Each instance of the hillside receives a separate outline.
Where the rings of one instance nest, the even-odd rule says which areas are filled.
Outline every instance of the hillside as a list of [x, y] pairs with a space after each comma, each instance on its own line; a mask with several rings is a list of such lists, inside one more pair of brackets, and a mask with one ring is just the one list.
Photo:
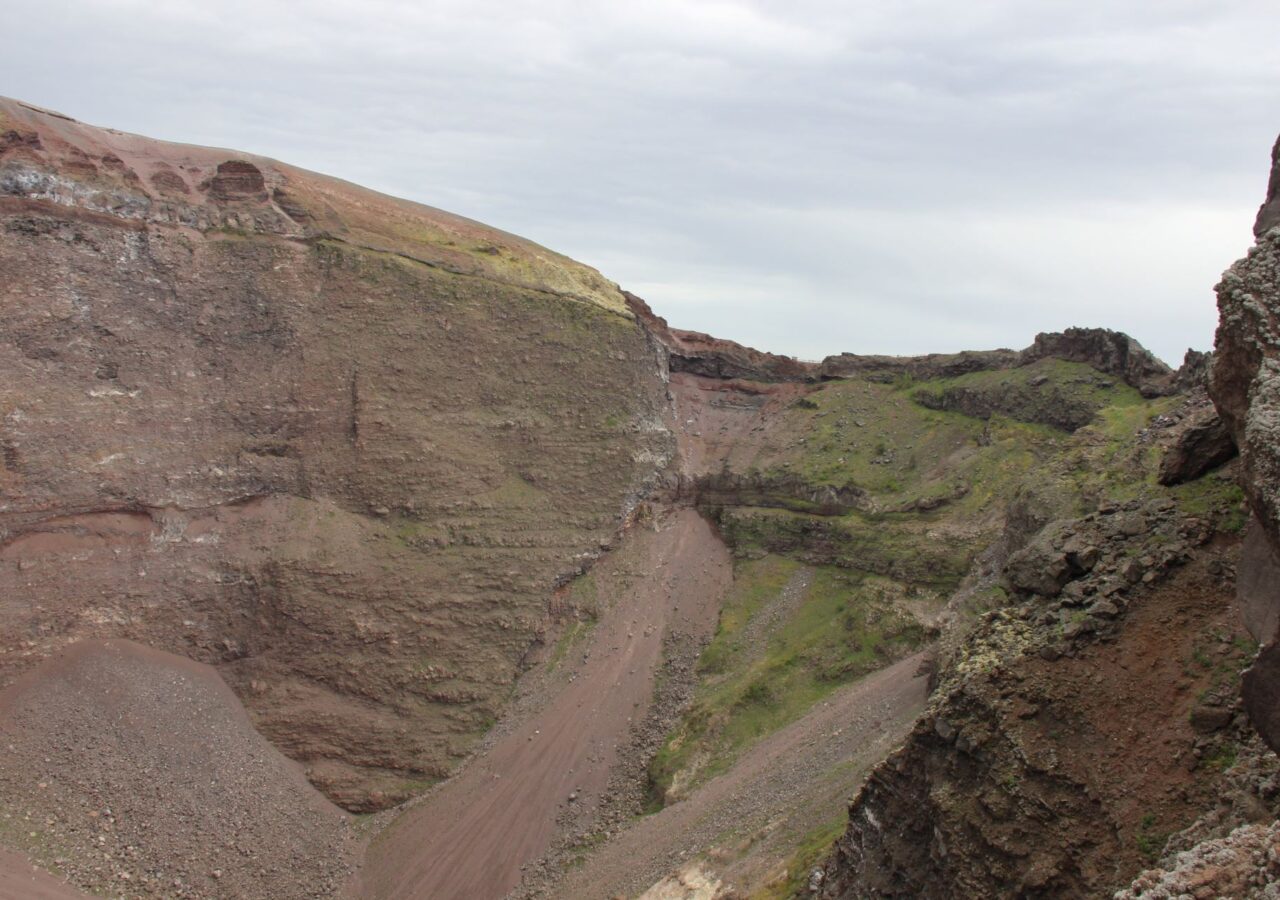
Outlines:
[[[1275, 442], [1270, 439], [1276, 234], [1259, 215], [1259, 247], [1223, 279], [1217, 356], [1191, 352], [1175, 372], [1127, 335], [1094, 327], [1036, 335], [1027, 347], [906, 358], [841, 354], [809, 364], [674, 327], [590, 268], [489, 227], [256, 156], [152, 141], [0, 99], [0, 655], [0, 897], [6, 889], [138, 897], [596, 898], [1095, 896], [1179, 875], [1172, 853], [1227, 841], [1262, 847], [1277, 814], [1274, 707]], [[1242, 706], [1237, 675], [1253, 662]]]

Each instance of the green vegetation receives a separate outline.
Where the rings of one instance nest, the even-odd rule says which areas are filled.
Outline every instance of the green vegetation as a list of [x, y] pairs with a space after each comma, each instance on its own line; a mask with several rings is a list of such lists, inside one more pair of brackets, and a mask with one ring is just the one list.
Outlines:
[[1208, 768], [1219, 773], [1225, 772], [1236, 764], [1238, 753], [1238, 747], [1232, 740], [1225, 740], [1203, 757], [1203, 764]]
[[951, 534], [914, 515], [902, 513], [865, 514], [857, 511], [841, 517], [818, 517], [792, 511], [749, 507], [722, 510], [718, 520], [724, 536], [741, 555], [804, 551], [809, 558], [821, 557], [824, 562], [868, 574], [878, 575], [908, 584], [944, 592], [953, 589], [967, 571], [977, 546], [972, 534]]
[[565, 659], [573, 648], [580, 645], [582, 641], [591, 631], [596, 623], [595, 618], [585, 618], [574, 620], [565, 626], [553, 649], [547, 666], [553, 670]]
[[[901, 589], [889, 580], [828, 566], [811, 568], [805, 587], [798, 563], [773, 556], [738, 563], [733, 588], [724, 605], [719, 627], [699, 666], [702, 677], [689, 714], [652, 761], [650, 774], [656, 808], [666, 797], [725, 770], [740, 753], [757, 740], [796, 719], [836, 687], [877, 668], [920, 645], [925, 632], [916, 619], [894, 603]], [[795, 591], [794, 602], [779, 599], [783, 591]]]
[[[1012, 506], [1024, 511], [1029, 521], [1080, 516], [1103, 504], [1168, 495], [1223, 528], [1241, 508], [1238, 488], [1213, 476], [1171, 489], [1156, 484], [1163, 441], [1136, 439], [1157, 418], [1182, 402], [1178, 397], [1145, 399], [1133, 388], [1084, 364], [1047, 359], [1025, 367], [925, 380], [902, 377], [890, 383], [854, 378], [823, 384], [786, 408], [771, 440], [763, 441], [752, 459], [755, 485], [787, 481], [812, 486], [815, 498], [829, 487], [862, 499], [846, 514], [816, 515], [801, 502], [783, 502], [747, 488], [708, 503], [737, 560], [734, 586], [723, 607], [718, 631], [700, 659], [694, 702], [650, 765], [652, 805], [660, 806], [723, 770], [753, 743], [799, 717], [835, 687], [882, 666], [927, 639], [921, 622], [962, 582], [977, 553], [997, 539]], [[969, 596], [959, 614], [971, 619], [1008, 602], [1002, 589], [990, 586]], [[798, 602], [792, 594], [801, 576], [809, 578]], [[1163, 841], [1148, 828], [1141, 839], [1154, 845]]]
[[1138, 850], [1148, 862], [1155, 862], [1169, 837], [1167, 833], [1155, 830], [1156, 820], [1154, 814], [1148, 813], [1143, 816], [1135, 833], [1135, 843]]
[[836, 818], [815, 827], [805, 834], [786, 866], [786, 878], [765, 887], [753, 896], [756, 900], [783, 900], [804, 895], [812, 868], [822, 861], [848, 824], [848, 816], [843, 814]]

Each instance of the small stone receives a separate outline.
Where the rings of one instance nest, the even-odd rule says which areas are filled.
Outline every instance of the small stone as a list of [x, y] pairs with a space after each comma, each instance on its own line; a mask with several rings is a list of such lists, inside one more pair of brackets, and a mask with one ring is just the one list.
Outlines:
[[1225, 727], [1231, 723], [1233, 716], [1232, 710], [1220, 706], [1200, 705], [1192, 709], [1190, 716], [1190, 724], [1198, 733], [1209, 733]]
[[1089, 614], [1108, 618], [1112, 618], [1119, 614], [1120, 608], [1106, 599], [1093, 604], [1089, 609]]

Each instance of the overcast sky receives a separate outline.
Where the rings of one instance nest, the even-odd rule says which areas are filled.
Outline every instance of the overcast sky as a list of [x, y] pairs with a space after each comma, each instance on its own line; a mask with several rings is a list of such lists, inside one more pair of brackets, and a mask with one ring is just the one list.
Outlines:
[[1270, 147], [1280, 128], [1280, 1], [1218, 0], [906, 0], [856, 3], [827, 0], [579, 0], [419, 0], [255, 0], [5, 0], [0, 43], [0, 92], [123, 131], [257, 152], [476, 218], [581, 259], [645, 298], [672, 323], [809, 359], [840, 351], [907, 353], [1027, 345], [1037, 331], [1094, 324], [1127, 331], [1175, 365], [1187, 347], [1208, 348], [1216, 320], [1212, 288], [1222, 270], [1251, 244], [1250, 226], [1264, 191]]

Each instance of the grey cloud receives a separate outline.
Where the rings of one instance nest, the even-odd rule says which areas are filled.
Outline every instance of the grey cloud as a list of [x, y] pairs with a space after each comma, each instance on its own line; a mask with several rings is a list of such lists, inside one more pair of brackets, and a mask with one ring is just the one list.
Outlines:
[[81, 119], [162, 137], [260, 152], [478, 218], [582, 259], [646, 296], [672, 322], [808, 358], [842, 350], [909, 352], [1028, 343], [1034, 331], [1077, 323], [1127, 329], [1168, 359], [1212, 341], [1212, 287], [1221, 269], [1245, 248], [1280, 110], [1280, 62], [1272, 50], [1280, 13], [1274, 2], [1048, 2], [908, 0], [896, 3], [653, 0], [627, 4], [565, 0], [488, 3], [331, 0], [325, 3], [104, 0], [10, 1], [0, 45], [0, 92], [60, 109]]

